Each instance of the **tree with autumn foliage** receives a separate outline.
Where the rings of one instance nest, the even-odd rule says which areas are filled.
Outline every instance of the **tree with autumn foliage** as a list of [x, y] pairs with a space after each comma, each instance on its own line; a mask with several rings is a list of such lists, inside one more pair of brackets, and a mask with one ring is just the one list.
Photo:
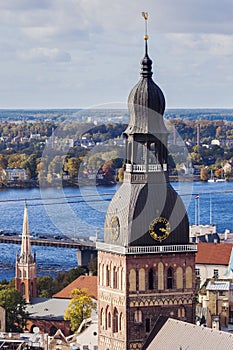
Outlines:
[[86, 289], [74, 289], [71, 293], [72, 298], [69, 304], [68, 308], [65, 312], [65, 314], [64, 319], [70, 321], [72, 331], [77, 331], [78, 327], [79, 327], [83, 320], [91, 317], [91, 312], [96, 309], [96, 305], [92, 298], [88, 295], [88, 293]]

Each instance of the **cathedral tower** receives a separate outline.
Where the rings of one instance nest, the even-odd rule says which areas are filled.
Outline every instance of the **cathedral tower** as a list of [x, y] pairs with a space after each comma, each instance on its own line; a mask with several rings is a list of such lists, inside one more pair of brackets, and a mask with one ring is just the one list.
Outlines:
[[37, 292], [36, 269], [36, 256], [35, 252], [33, 257], [31, 251], [30, 236], [28, 220], [28, 209], [26, 203], [25, 204], [24, 211], [24, 215], [22, 235], [22, 239], [20, 257], [17, 252], [16, 257], [16, 271], [15, 284], [16, 288], [26, 300], [27, 304], [31, 302], [31, 298], [37, 296]]
[[168, 316], [193, 323], [195, 319], [195, 258], [196, 246], [189, 243], [189, 224], [187, 214], [182, 201], [169, 182], [167, 161], [168, 157], [167, 146], [168, 132], [164, 124], [163, 115], [165, 108], [165, 99], [162, 91], [152, 78], [152, 62], [148, 54], [148, 36], [145, 34], [145, 53], [141, 63], [141, 78], [129, 95], [128, 104], [130, 115], [129, 125], [124, 133], [126, 140], [126, 153], [124, 179], [123, 183], [114, 196], [107, 210], [104, 229], [104, 242], [97, 242], [98, 254], [99, 343], [98, 350], [119, 350], [140, 349], [160, 315]]

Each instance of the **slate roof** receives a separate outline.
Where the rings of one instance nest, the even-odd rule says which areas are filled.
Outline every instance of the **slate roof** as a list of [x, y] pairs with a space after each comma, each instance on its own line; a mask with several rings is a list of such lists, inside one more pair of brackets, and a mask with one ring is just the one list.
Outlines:
[[209, 281], [207, 285], [206, 290], [226, 291], [230, 289], [230, 282], [228, 281], [214, 281], [214, 283], [211, 281]]
[[70, 300], [66, 299], [54, 299], [36, 298], [32, 298], [32, 304], [28, 304], [26, 310], [29, 314], [30, 319], [34, 318], [37, 319], [62, 320], [63, 320], [65, 311], [68, 307]]
[[193, 350], [210, 350], [229, 349], [233, 349], [233, 335], [229, 333], [220, 331], [205, 327], [203, 327], [192, 324], [169, 318], [167, 321], [148, 346], [145, 350], [153, 350], [157, 349], [162, 350], [170, 350], [178, 349], [186, 350], [184, 349]]
[[196, 264], [203, 264], [224, 265], [228, 266], [230, 259], [231, 253], [233, 245], [232, 244], [205, 243], [198, 243], [196, 258], [195, 260]]
[[95, 276], [79, 276], [79, 277], [59, 292], [53, 295], [53, 299], [54, 298], [71, 299], [71, 293], [73, 289], [87, 289], [90, 296], [96, 299], [98, 298], [97, 289], [97, 277]]

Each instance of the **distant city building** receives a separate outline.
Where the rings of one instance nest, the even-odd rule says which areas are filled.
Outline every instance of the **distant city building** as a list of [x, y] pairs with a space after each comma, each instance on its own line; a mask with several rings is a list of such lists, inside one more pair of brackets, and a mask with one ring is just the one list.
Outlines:
[[7, 168], [3, 171], [3, 175], [2, 175], [5, 181], [6, 180], [11, 182], [18, 181], [25, 181], [29, 178], [27, 178], [26, 170], [22, 168]]
[[[199, 294], [199, 302], [204, 312], [205, 308], [208, 311], [205, 313], [210, 315], [210, 317], [207, 317], [206, 322], [207, 327], [220, 329], [228, 331], [233, 331], [233, 279], [218, 279], [214, 278], [206, 281], [206, 287], [204, 291], [201, 290]], [[217, 327], [214, 327], [214, 324], [217, 320]]]
[[220, 146], [220, 141], [216, 139], [215, 139], [211, 141], [211, 145], [214, 146], [215, 145], [216, 146]]
[[200, 285], [204, 284], [207, 279], [216, 278], [229, 278], [229, 273], [233, 267], [231, 262], [232, 258], [232, 250], [233, 244], [203, 243], [198, 243], [198, 248], [195, 261], [196, 261], [196, 275], [200, 280]]

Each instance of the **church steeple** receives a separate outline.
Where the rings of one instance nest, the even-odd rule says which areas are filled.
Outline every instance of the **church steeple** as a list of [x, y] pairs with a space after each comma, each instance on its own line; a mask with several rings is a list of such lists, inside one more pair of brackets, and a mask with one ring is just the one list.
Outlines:
[[30, 234], [29, 227], [28, 214], [28, 210], [26, 201], [25, 200], [24, 211], [24, 217], [23, 222], [22, 237], [21, 250], [20, 255], [16, 254], [16, 277], [15, 279], [16, 289], [20, 291], [21, 295], [25, 297], [26, 301], [29, 303], [32, 297], [37, 297], [36, 272], [36, 254], [32, 255], [31, 250]]
[[147, 14], [143, 13], [146, 22], [145, 45], [145, 54], [141, 64], [141, 76], [139, 81], [130, 93], [128, 101], [130, 116], [129, 124], [124, 134], [126, 139], [126, 152], [124, 180], [110, 203], [105, 217], [104, 236], [104, 242], [97, 242], [98, 253], [99, 281], [98, 291], [99, 299], [99, 350], [130, 349], [140, 349], [160, 315], [181, 319], [190, 322], [195, 322], [195, 297], [193, 293], [195, 285], [195, 258], [196, 246], [189, 243], [189, 226], [187, 214], [181, 199], [169, 183], [167, 155], [167, 144], [168, 132], [164, 124], [163, 115], [165, 107], [164, 95], [159, 87], [152, 79], [152, 62], [148, 55]]
[[30, 233], [29, 229], [28, 214], [28, 210], [26, 201], [25, 200], [24, 213], [23, 225], [22, 234], [21, 253], [20, 252], [21, 261], [26, 263], [32, 260], [31, 252]]

